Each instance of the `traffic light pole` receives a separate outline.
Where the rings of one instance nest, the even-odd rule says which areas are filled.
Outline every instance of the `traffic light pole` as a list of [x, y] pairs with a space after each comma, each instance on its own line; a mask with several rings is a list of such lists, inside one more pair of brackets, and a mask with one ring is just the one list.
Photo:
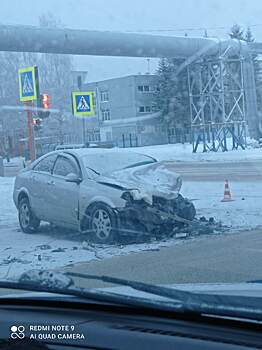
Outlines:
[[[26, 111], [27, 115], [27, 120], [28, 138], [28, 144], [29, 154], [29, 158], [31, 161], [35, 160], [35, 149], [34, 134], [32, 124], [32, 112], [29, 107]], [[25, 106], [30, 107], [31, 106], [30, 102], [27, 102]]]

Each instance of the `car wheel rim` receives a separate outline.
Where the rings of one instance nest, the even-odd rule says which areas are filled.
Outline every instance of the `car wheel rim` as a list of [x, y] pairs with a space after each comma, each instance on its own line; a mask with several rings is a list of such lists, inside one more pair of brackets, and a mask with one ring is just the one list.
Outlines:
[[29, 226], [30, 220], [30, 212], [27, 204], [24, 203], [21, 207], [20, 210], [20, 220], [22, 227], [24, 227], [25, 228]]
[[99, 210], [96, 210], [93, 216], [92, 225], [92, 230], [93, 228], [95, 234], [99, 239], [103, 240], [107, 239], [110, 235], [112, 229], [112, 225], [111, 220], [108, 214], [105, 210], [101, 209], [97, 209]]

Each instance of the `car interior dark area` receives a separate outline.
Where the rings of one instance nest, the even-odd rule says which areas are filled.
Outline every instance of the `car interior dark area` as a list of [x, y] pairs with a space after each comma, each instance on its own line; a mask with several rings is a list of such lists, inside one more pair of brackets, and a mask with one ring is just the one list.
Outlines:
[[[126, 307], [122, 305], [97, 302], [85, 302], [53, 300], [23, 300], [11, 299], [11, 303], [4, 299], [4, 307], [1, 300], [1, 336], [0, 349], [76, 349], [132, 349], [137, 348], [168, 349], [172, 348], [187, 349], [244, 349], [261, 348], [261, 326], [257, 324], [248, 325], [240, 320], [222, 320], [211, 315], [186, 315], [180, 313], [176, 314], [165, 311], [144, 309], [140, 307]], [[14, 319], [29, 329], [35, 329], [33, 325], [38, 324], [38, 333], [42, 332], [41, 340], [37, 341], [33, 338], [29, 338], [9, 340], [2, 340], [8, 338], [10, 321]], [[50, 329], [52, 325], [61, 325], [65, 324], [73, 326], [75, 336], [69, 336], [70, 332], [44, 331]], [[52, 340], [52, 332], [59, 334], [58, 339]], [[84, 339], [80, 336], [85, 334]], [[56, 329], [61, 329], [57, 326]]]
[[135, 0], [131, 2], [119, 0], [10, 0], [1, 2], [0, 11], [0, 350], [74, 350], [78, 349], [139, 350], [190, 350], [229, 350], [262, 349], [262, 20], [262, 0], [161, 0]]

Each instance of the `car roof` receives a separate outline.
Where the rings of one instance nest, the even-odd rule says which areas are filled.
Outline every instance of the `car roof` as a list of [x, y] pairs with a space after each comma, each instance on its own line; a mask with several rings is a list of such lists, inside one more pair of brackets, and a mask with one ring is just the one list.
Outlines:
[[[118, 148], [109, 149], [105, 148], [80, 148], [78, 149], [69, 149], [56, 151], [56, 152], [61, 153], [69, 153], [81, 158], [81, 157], [90, 155], [90, 154], [94, 155], [105, 154], [115, 155], [120, 154], [130, 154], [130, 150]], [[133, 152], [132, 150], [132, 153], [141, 155], [146, 156], [152, 159], [156, 160], [155, 158], [145, 154], [138, 152]]]
[[84, 147], [86, 146], [83, 144], [65, 144], [63, 145], [58, 145], [56, 146], [56, 150], [71, 149], [85, 148]]

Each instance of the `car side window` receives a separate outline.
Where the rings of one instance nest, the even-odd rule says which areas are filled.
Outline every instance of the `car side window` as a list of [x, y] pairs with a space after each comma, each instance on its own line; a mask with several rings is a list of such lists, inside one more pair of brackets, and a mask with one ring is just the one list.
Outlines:
[[33, 169], [35, 171], [50, 173], [51, 173], [52, 170], [56, 159], [57, 157], [57, 155], [49, 155], [43, 159], [38, 163], [37, 163]]
[[65, 177], [69, 174], [72, 173], [79, 175], [79, 170], [75, 164], [68, 159], [60, 156], [57, 160], [54, 167], [53, 174]]

